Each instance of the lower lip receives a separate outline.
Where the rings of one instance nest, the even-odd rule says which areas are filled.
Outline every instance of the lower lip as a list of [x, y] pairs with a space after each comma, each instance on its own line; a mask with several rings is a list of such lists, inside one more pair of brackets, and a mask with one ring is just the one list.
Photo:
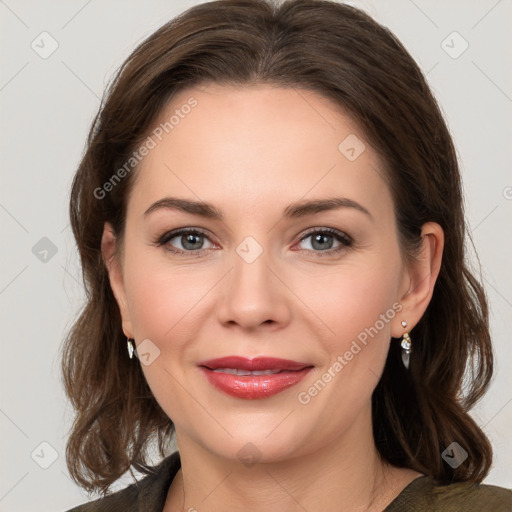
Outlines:
[[200, 367], [200, 369], [210, 383], [219, 390], [227, 394], [238, 398], [247, 399], [258, 399], [270, 397], [283, 391], [299, 383], [309, 372], [313, 368], [309, 367], [296, 371], [284, 371], [277, 374], [250, 376], [242, 376], [213, 371], [204, 367]]

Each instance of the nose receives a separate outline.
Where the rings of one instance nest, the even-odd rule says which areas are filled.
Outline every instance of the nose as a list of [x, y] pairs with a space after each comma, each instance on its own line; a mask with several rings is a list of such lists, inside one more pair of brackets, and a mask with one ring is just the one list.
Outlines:
[[264, 250], [254, 261], [244, 259], [239, 253], [233, 253], [233, 267], [223, 281], [223, 287], [217, 307], [217, 317], [219, 322], [226, 326], [232, 326], [236, 325], [246, 330], [253, 330], [262, 325], [269, 329], [281, 329], [289, 323], [291, 316], [290, 292], [279, 270], [279, 266], [271, 263]]

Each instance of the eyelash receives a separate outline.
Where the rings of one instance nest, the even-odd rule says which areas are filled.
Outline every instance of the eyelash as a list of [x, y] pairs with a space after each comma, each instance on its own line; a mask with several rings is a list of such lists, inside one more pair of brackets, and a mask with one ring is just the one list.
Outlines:
[[[208, 237], [206, 233], [196, 228], [184, 228], [173, 231], [167, 232], [155, 241], [155, 245], [160, 246], [165, 246], [164, 249], [174, 254], [186, 257], [201, 257], [204, 252], [212, 249], [201, 249], [190, 251], [185, 251], [173, 248], [166, 244], [171, 240], [181, 235], [188, 234], [198, 235]], [[330, 228], [323, 228], [309, 231], [303, 234], [299, 241], [300, 242], [315, 234], [327, 234], [333, 237], [341, 243], [339, 247], [332, 249], [320, 251], [304, 249], [316, 257], [323, 257], [335, 254], [353, 245], [353, 239], [346, 234], [337, 230]]]

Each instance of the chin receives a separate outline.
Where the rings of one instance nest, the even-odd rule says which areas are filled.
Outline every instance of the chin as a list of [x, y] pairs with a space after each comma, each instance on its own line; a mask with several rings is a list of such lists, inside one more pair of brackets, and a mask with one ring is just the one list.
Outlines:
[[248, 414], [241, 422], [239, 416], [236, 422], [222, 421], [221, 417], [219, 420], [233, 436], [232, 438], [224, 432], [221, 439], [213, 439], [211, 431], [205, 432], [202, 444], [212, 452], [227, 459], [237, 460], [248, 466], [258, 462], [266, 463], [286, 461], [297, 456], [303, 451], [308, 439], [312, 439], [313, 434], [308, 436], [304, 431], [304, 425], [299, 426], [288, 423], [290, 417], [280, 425], [286, 415], [281, 415], [277, 418], [267, 415], [267, 421], [257, 419]]

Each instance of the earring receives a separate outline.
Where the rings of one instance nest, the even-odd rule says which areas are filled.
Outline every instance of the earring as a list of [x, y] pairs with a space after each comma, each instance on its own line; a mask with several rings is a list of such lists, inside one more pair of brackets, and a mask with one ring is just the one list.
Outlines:
[[[409, 367], [410, 358], [411, 350], [411, 339], [409, 333], [405, 332], [402, 339], [401, 343], [402, 351], [402, 360], [405, 367], [407, 370]], [[407, 326], [407, 322], [403, 321], [401, 323], [404, 328]]]
[[132, 343], [133, 339], [127, 337], [127, 346], [130, 359], [132, 359], [135, 351], [134, 345]]

